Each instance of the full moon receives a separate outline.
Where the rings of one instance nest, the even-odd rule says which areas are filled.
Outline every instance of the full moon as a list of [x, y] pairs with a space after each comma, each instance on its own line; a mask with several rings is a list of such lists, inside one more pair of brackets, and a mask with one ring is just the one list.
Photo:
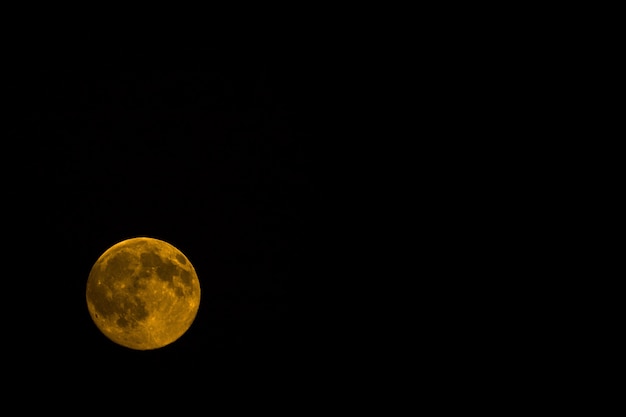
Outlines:
[[164, 241], [147, 237], [136, 237], [114, 244], [99, 257], [93, 266], [88, 277], [86, 289], [86, 299], [89, 312], [94, 323], [104, 335], [117, 344], [136, 350], [148, 350], [160, 348], [176, 341], [189, 329], [196, 316], [200, 301], [200, 284], [195, 270], [188, 258], [174, 246]]

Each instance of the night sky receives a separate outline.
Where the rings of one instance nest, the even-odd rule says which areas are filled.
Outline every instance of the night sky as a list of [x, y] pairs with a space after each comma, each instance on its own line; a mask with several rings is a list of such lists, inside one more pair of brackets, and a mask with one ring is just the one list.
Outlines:
[[[15, 319], [8, 320], [8, 345], [35, 380], [53, 381], [60, 372], [74, 372], [79, 379], [91, 375], [116, 375], [125, 381], [131, 368], [176, 370], [190, 374], [204, 370], [223, 374], [233, 367], [283, 365], [300, 354], [311, 353], [302, 339], [307, 320], [323, 314], [323, 304], [316, 313], [309, 310], [311, 294], [319, 291], [313, 277], [319, 261], [319, 221], [315, 211], [319, 201], [312, 149], [320, 116], [310, 70], [298, 72], [298, 63], [276, 62], [264, 55], [253, 55], [230, 62], [206, 63], [182, 69], [127, 70], [116, 66], [57, 69], [17, 68], [5, 80], [4, 99], [10, 104], [9, 121], [4, 130], [4, 170], [8, 236], [16, 253], [12, 254], [12, 265], [23, 265], [9, 280], [16, 289], [5, 294]], [[193, 264], [201, 281], [202, 299], [196, 320], [186, 334], [173, 344], [154, 351], [141, 352], [118, 346], [102, 335], [90, 319], [85, 300], [85, 286], [92, 264], [112, 244], [138, 235], [162, 239], [182, 250]], [[36, 349], [23, 361], [19, 352]]]

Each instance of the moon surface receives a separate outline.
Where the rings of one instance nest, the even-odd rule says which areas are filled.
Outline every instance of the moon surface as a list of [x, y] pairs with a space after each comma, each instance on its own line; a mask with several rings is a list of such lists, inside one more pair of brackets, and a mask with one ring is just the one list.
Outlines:
[[146, 237], [136, 237], [119, 242], [109, 248], [100, 256], [91, 269], [87, 282], [86, 299], [89, 312], [95, 324], [104, 335], [117, 344], [136, 350], [149, 350], [163, 347], [179, 339], [189, 328], [196, 317], [200, 302], [200, 284], [195, 270], [188, 258], [174, 246], [162, 240]]

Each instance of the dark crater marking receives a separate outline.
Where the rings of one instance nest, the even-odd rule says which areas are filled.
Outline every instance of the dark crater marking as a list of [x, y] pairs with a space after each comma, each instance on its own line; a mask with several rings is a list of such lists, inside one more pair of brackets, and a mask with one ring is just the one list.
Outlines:
[[[192, 278], [190, 272], [181, 268], [170, 260], [161, 258], [159, 255], [153, 252], [143, 252], [140, 256], [142, 266], [145, 268], [156, 268], [156, 274], [159, 279], [167, 283], [176, 293], [180, 297], [185, 296], [182, 288], [174, 283], [174, 276], [180, 276], [182, 281], [185, 286], [190, 287], [192, 286]], [[177, 260], [184, 259], [183, 255], [177, 254]]]
[[128, 267], [133, 256], [128, 253], [124, 252], [120, 252], [110, 256], [108, 262], [102, 264], [101, 271], [107, 275], [115, 278], [119, 278], [124, 276], [128, 274], [132, 269]]
[[90, 286], [88, 292], [89, 299], [93, 304], [96, 314], [106, 319], [110, 318], [115, 315], [119, 317], [116, 323], [121, 327], [127, 327], [133, 325], [145, 319], [149, 316], [149, 312], [144, 301], [133, 295], [129, 295], [122, 293], [115, 294], [112, 300], [108, 299], [106, 295], [107, 291], [106, 286]]

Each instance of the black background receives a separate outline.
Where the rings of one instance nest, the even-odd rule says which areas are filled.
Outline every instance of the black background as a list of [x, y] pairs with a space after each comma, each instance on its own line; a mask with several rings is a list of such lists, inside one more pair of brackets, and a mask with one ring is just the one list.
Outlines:
[[[319, 317], [328, 317], [329, 303], [312, 300], [323, 291], [323, 284], [316, 277], [333, 238], [325, 237], [318, 177], [325, 168], [315, 147], [326, 115], [316, 70], [308, 63], [253, 53], [228, 61], [210, 62], [173, 69], [130, 69], [115, 65], [66, 68], [17, 68], [5, 78], [4, 99], [8, 105], [3, 157], [5, 186], [7, 246], [11, 247], [11, 272], [4, 305], [8, 307], [6, 344], [28, 385], [40, 381], [51, 382], [67, 371], [78, 381], [93, 382], [93, 375], [107, 375], [125, 384], [138, 377], [146, 383], [154, 373], [177, 372], [183, 375], [248, 375], [256, 367], [287, 370], [314, 362], [321, 346]], [[114, 243], [136, 236], [148, 236], [168, 241], [186, 254], [198, 272], [202, 293], [198, 315], [188, 332], [171, 345], [152, 351], [135, 351], [116, 345], [99, 332], [91, 320], [85, 302], [85, 285], [91, 267], [100, 255]], [[220, 384], [209, 376], [206, 382]]]

